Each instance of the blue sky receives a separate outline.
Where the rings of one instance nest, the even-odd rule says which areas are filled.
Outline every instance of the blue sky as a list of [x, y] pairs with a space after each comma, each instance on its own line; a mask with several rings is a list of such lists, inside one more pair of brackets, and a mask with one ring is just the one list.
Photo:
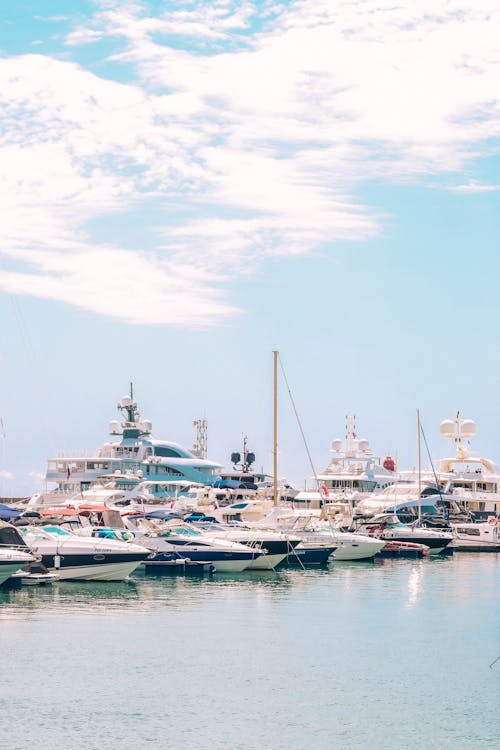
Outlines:
[[[327, 464], [331, 439], [343, 435], [345, 414], [356, 413], [359, 434], [368, 438], [377, 454], [395, 453], [404, 468], [416, 464], [415, 410], [418, 406], [435, 457], [451, 451], [438, 432], [439, 421], [460, 412], [478, 422], [475, 450], [500, 461], [498, 396], [500, 383], [498, 294], [500, 217], [500, 9], [494, 0], [238, 2], [20, 2], [0, 2], [0, 315], [0, 415], [4, 423], [0, 460], [0, 492], [9, 496], [36, 490], [48, 455], [60, 450], [91, 449], [107, 440], [107, 424], [132, 378], [144, 416], [152, 420], [155, 434], [190, 445], [194, 439], [193, 418], [209, 419], [209, 455], [223, 463], [246, 432], [259, 464], [270, 470], [272, 442], [272, 349], [279, 349], [318, 469]], [[300, 485], [311, 472], [283, 386], [280, 393], [280, 474]]]

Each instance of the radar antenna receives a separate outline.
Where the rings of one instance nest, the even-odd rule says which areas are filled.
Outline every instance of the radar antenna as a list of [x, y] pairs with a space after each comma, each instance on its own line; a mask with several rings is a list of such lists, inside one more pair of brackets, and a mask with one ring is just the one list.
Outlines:
[[247, 436], [243, 434], [243, 451], [241, 455], [238, 451], [231, 454], [231, 461], [235, 469], [244, 473], [249, 473], [252, 465], [255, 461], [255, 454], [253, 451], [249, 451], [247, 447]]

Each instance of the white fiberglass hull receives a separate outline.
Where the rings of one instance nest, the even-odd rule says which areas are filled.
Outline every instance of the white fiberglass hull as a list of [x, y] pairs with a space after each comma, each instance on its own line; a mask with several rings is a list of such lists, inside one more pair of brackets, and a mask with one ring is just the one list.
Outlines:
[[287, 554], [264, 554], [255, 559], [256, 560], [251, 561], [246, 570], [272, 570], [284, 560]]
[[344, 534], [334, 536], [335, 542], [338, 546], [332, 556], [334, 560], [339, 561], [360, 560], [373, 558], [385, 545], [385, 541], [351, 534], [346, 534], [344, 539]]
[[213, 562], [216, 572], [237, 573], [247, 570], [249, 566], [253, 561], [243, 560], [218, 560]]
[[136, 561], [125, 561], [127, 562], [97, 564], [77, 566], [69, 566], [62, 568], [47, 568], [52, 573], [56, 573], [60, 580], [75, 580], [98, 581], [122, 581], [130, 575], [140, 564], [141, 560]]

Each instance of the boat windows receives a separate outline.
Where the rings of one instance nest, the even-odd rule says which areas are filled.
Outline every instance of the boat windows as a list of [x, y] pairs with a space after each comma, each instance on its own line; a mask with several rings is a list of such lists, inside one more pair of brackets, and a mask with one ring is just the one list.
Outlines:
[[473, 528], [464, 527], [460, 528], [457, 528], [457, 533], [470, 536], [480, 536], [480, 530], [476, 528]]
[[19, 531], [15, 527], [3, 526], [0, 529], [0, 546], [24, 546], [24, 542], [22, 536], [19, 535]]
[[181, 456], [179, 452], [167, 447], [161, 446], [156, 446], [154, 450], [155, 452], [155, 456], [164, 457], [176, 458], [180, 458]]

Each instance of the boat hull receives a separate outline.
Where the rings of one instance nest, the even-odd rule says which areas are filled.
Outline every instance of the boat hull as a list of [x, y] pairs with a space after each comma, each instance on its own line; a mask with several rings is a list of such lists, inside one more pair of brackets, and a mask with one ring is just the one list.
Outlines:
[[128, 556], [114, 556], [122, 559], [106, 559], [101, 562], [81, 559], [86, 556], [77, 556], [72, 560], [70, 554], [61, 560], [60, 568], [54, 565], [54, 555], [47, 555], [42, 557], [42, 562], [49, 572], [57, 574], [60, 580], [114, 581], [121, 581], [128, 577], [140, 564], [145, 558], [146, 554]]
[[203, 548], [184, 547], [173, 552], [161, 552], [149, 559], [146, 564], [148, 566], [155, 563], [168, 562], [172, 560], [172, 554], [177, 555], [179, 559], [210, 565], [214, 566], [217, 572], [235, 573], [243, 572], [254, 561], [256, 556], [254, 552], [241, 553], [236, 556], [232, 552], [212, 550], [209, 547]]
[[336, 546], [324, 547], [319, 546], [309, 547], [301, 547], [299, 546], [286, 556], [282, 564], [284, 566], [300, 567], [309, 566], [323, 566], [327, 565], [329, 559], [336, 549]]
[[332, 556], [335, 561], [348, 561], [363, 560], [372, 558], [383, 548], [384, 544], [383, 542], [370, 545], [365, 543], [349, 542], [340, 542]]

